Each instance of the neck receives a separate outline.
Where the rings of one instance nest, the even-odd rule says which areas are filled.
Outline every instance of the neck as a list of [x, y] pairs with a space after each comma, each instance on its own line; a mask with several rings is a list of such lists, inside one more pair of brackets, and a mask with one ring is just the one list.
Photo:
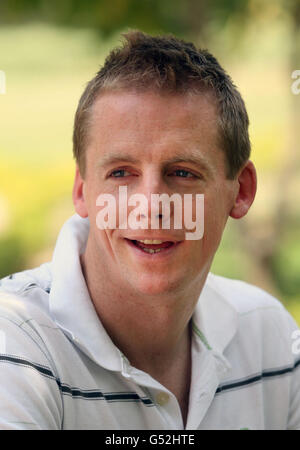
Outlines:
[[156, 295], [147, 295], [137, 292], [125, 282], [115, 282], [112, 278], [110, 272], [105, 265], [99, 261], [94, 261], [93, 254], [88, 243], [85, 253], [81, 257], [82, 269], [93, 304], [102, 323], [113, 342], [129, 360], [132, 365], [149, 373], [162, 374], [172, 365], [176, 365], [179, 358], [186, 354], [190, 346], [190, 330], [189, 323], [206, 277], [202, 281], [191, 286], [188, 291], [182, 291], [163, 293]]

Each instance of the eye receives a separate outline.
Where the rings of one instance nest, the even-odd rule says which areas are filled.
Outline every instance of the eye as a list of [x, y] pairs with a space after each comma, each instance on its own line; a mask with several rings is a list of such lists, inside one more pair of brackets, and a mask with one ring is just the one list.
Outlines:
[[192, 173], [186, 170], [182, 169], [177, 169], [173, 171], [171, 175], [174, 174], [179, 177], [186, 178], [192, 178], [196, 176]]
[[126, 171], [128, 170], [123, 169], [120, 169], [116, 170], [112, 172], [111, 171], [110, 177], [119, 178], [124, 177], [130, 175], [130, 172]]

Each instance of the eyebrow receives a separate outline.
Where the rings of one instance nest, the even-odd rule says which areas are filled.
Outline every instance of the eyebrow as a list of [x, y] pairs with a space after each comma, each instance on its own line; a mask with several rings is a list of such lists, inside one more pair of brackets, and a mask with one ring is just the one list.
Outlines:
[[120, 153], [112, 154], [114, 153], [110, 153], [105, 155], [98, 161], [97, 166], [98, 167], [102, 167], [104, 168], [109, 166], [115, 163], [124, 162], [138, 163], [139, 161], [129, 155], [122, 155], [121, 157]]
[[[198, 150], [187, 151], [186, 154], [181, 152], [168, 159], [162, 160], [163, 165], [169, 165], [179, 163], [190, 163], [202, 168], [210, 175], [214, 174], [215, 170], [214, 166], [204, 157], [200, 155]], [[137, 164], [142, 161], [138, 160], [130, 155], [122, 155], [119, 153], [109, 153], [100, 158], [96, 167], [105, 168], [113, 164], [127, 162]]]

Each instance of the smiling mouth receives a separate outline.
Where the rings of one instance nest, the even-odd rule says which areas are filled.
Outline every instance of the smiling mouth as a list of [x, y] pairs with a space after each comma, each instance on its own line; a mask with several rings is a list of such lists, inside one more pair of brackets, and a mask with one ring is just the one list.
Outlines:
[[133, 240], [125, 238], [132, 245], [138, 249], [145, 253], [152, 254], [161, 253], [165, 252], [169, 249], [179, 244], [179, 242], [166, 241], [156, 240], [148, 240], [150, 239], [142, 240]]

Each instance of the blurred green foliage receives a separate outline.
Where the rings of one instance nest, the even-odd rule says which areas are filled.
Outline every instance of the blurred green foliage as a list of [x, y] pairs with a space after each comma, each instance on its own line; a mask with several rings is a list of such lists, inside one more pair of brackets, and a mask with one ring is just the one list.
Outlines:
[[[237, 15], [241, 21], [246, 20], [246, 13], [249, 2], [245, 0], [216, 0], [209, 2], [202, 0], [115, 0], [111, 1], [105, 0], [59, 0], [46, 1], [42, 0], [2, 0], [0, 4], [0, 21], [13, 24], [22, 23], [36, 19], [69, 27], [88, 27], [98, 31], [103, 36], [109, 36], [117, 30], [126, 27], [137, 27], [147, 32], [171, 31], [184, 36], [189, 34], [196, 17], [197, 23], [202, 22], [202, 18], [208, 21], [213, 20], [220, 24], [225, 22], [231, 15]], [[201, 14], [200, 18], [197, 13]]]

